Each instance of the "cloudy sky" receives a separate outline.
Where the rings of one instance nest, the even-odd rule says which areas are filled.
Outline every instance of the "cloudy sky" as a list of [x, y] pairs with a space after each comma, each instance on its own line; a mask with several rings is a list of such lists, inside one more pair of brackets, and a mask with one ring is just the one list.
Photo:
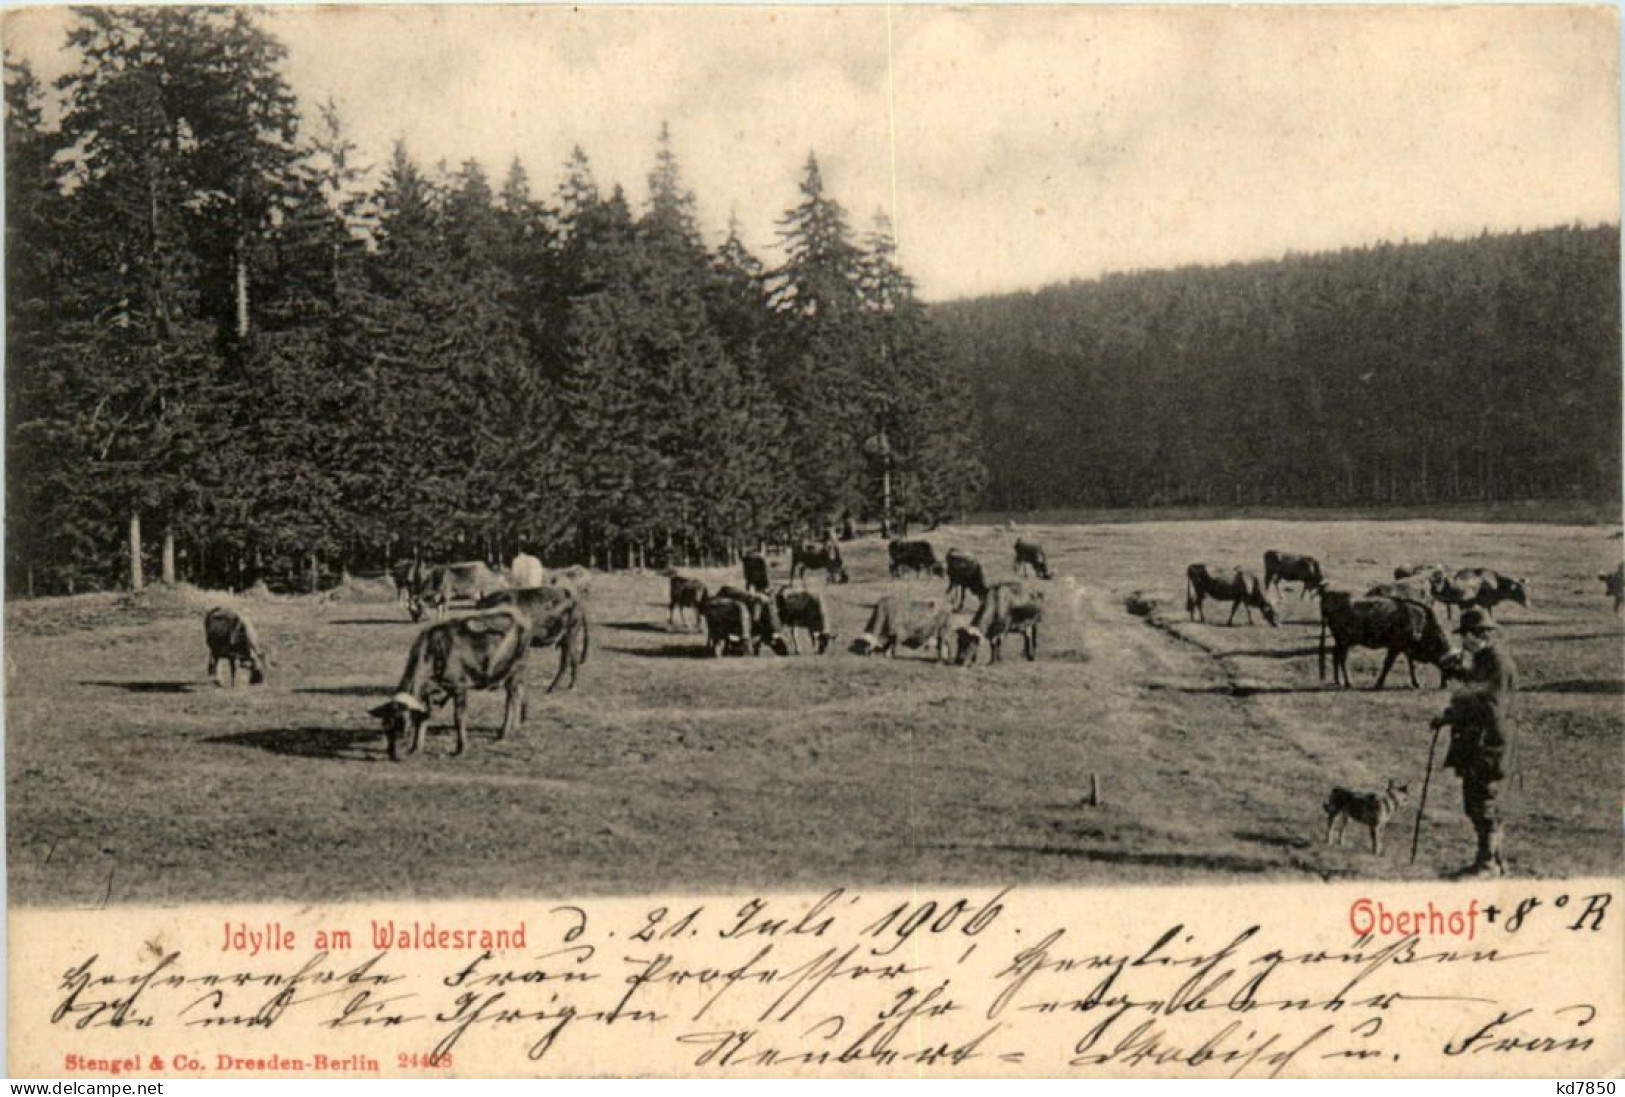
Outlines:
[[[398, 137], [423, 161], [479, 159], [494, 177], [517, 155], [539, 191], [550, 191], [573, 144], [586, 149], [602, 185], [618, 182], [640, 203], [662, 120], [671, 123], [675, 149], [713, 241], [736, 210], [750, 244], [773, 262], [774, 222], [792, 204], [808, 151], [817, 151], [827, 186], [862, 231], [880, 209], [893, 217], [904, 262], [930, 300], [1027, 287], [1109, 271], [1258, 258], [1372, 242], [1619, 219], [1618, 22], [1612, 8], [905, 8], [277, 8], [267, 20], [291, 51], [285, 73], [306, 107], [331, 94], [369, 159], [381, 164]], [[7, 46], [53, 76], [72, 61], [59, 51], [67, 18], [58, 8], [11, 16]]]

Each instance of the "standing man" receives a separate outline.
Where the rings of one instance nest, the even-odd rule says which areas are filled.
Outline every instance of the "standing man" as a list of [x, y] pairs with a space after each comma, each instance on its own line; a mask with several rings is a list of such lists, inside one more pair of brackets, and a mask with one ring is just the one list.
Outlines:
[[1461, 873], [1465, 876], [1500, 876], [1505, 874], [1499, 788], [1510, 772], [1512, 733], [1508, 710], [1516, 684], [1516, 669], [1508, 653], [1496, 641], [1497, 625], [1484, 609], [1475, 608], [1464, 611], [1459, 626], [1464, 652], [1461, 674], [1467, 685], [1455, 693], [1446, 712], [1431, 723], [1432, 728], [1451, 726], [1452, 736], [1443, 767], [1457, 771], [1462, 781], [1464, 809], [1478, 836], [1475, 862]]

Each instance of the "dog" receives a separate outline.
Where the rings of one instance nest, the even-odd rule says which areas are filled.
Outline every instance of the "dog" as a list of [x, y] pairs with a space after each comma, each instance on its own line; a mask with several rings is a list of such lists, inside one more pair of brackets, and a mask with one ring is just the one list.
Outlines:
[[1351, 818], [1370, 829], [1373, 854], [1380, 856], [1382, 852], [1382, 835], [1388, 823], [1398, 812], [1408, 796], [1408, 785], [1396, 783], [1391, 778], [1384, 793], [1357, 793], [1341, 787], [1334, 788], [1323, 806], [1327, 816], [1326, 843], [1333, 844], [1334, 829], [1336, 834], [1336, 845], [1341, 845], [1347, 821]]

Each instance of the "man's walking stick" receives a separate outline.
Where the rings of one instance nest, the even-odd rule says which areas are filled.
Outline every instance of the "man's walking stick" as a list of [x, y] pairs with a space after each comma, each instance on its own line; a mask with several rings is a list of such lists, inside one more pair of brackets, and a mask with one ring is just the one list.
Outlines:
[[1417, 856], [1420, 831], [1425, 808], [1437, 742], [1444, 725], [1435, 726], [1428, 757], [1427, 768], [1420, 796], [1416, 820], [1413, 832], [1413, 838], [1410, 861], [1413, 865]]

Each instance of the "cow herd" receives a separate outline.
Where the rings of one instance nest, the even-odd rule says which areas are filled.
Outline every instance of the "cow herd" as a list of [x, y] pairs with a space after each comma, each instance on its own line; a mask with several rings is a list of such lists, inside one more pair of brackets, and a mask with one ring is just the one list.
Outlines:
[[[560, 660], [547, 692], [565, 682], [572, 689], [590, 648], [588, 610], [591, 574], [578, 566], [549, 575], [533, 557], [520, 555], [504, 570], [480, 562], [434, 565], [406, 562], [393, 571], [399, 594], [415, 622], [432, 609], [437, 618], [416, 636], [394, 695], [369, 711], [382, 721], [391, 760], [419, 749], [424, 723], [438, 705], [453, 703], [457, 754], [466, 749], [468, 694], [503, 688], [507, 705], [498, 738], [518, 731], [526, 714], [522, 670], [532, 649], [557, 649]], [[1450, 569], [1435, 563], [1395, 567], [1394, 578], [1358, 593], [1334, 585], [1313, 557], [1271, 551], [1264, 554], [1263, 579], [1247, 568], [1192, 564], [1186, 572], [1186, 608], [1192, 621], [1205, 621], [1204, 601], [1231, 602], [1228, 624], [1243, 610], [1250, 625], [1256, 609], [1271, 627], [1280, 623], [1273, 597], [1289, 582], [1320, 602], [1319, 674], [1325, 679], [1327, 640], [1331, 641], [1333, 682], [1349, 688], [1348, 653], [1357, 646], [1387, 652], [1373, 688], [1382, 688], [1398, 656], [1406, 656], [1413, 687], [1417, 662], [1435, 666], [1447, 682], [1458, 659], [1436, 608], [1489, 611], [1506, 602], [1529, 606], [1526, 582], [1483, 568]], [[928, 540], [893, 540], [887, 545], [888, 575], [947, 579], [944, 596], [923, 600], [889, 592], [876, 601], [849, 651], [858, 655], [895, 655], [898, 647], [932, 651], [937, 662], [972, 666], [985, 645], [991, 663], [999, 663], [1003, 638], [1020, 635], [1026, 660], [1035, 660], [1045, 603], [1042, 586], [1025, 580], [1054, 578], [1042, 546], [1020, 538], [1014, 544], [1015, 580], [995, 581], [975, 557], [955, 547], [940, 558]], [[801, 633], [814, 654], [827, 654], [840, 634], [827, 592], [807, 589], [807, 572], [822, 572], [829, 585], [851, 581], [836, 543], [794, 545], [787, 580], [775, 590], [766, 556], [748, 553], [741, 558], [742, 586], [726, 584], [713, 591], [700, 579], [668, 572], [668, 627], [703, 632], [703, 652], [712, 657], [801, 654]], [[217, 607], [204, 617], [211, 677], [224, 665], [234, 686], [238, 663], [246, 666], [252, 683], [264, 682], [271, 655], [246, 613]], [[1600, 576], [1617, 613], [1625, 601], [1624, 565]], [[467, 616], [445, 620], [454, 598], [474, 603]], [[978, 601], [967, 622], [954, 625], [972, 595]]]
[[[525, 717], [524, 665], [532, 649], [558, 649], [558, 668], [547, 690], [573, 686], [590, 649], [588, 602], [591, 574], [579, 566], [548, 575], [536, 558], [521, 554], [506, 569], [477, 562], [431, 565], [405, 560], [392, 570], [398, 596], [415, 622], [433, 610], [436, 619], [415, 637], [395, 693], [369, 712], [383, 723], [390, 758], [397, 761], [421, 748], [424, 724], [436, 708], [450, 701], [454, 714], [456, 755], [467, 749], [467, 702], [471, 691], [503, 689], [507, 700], [498, 739], [517, 732]], [[838, 636], [827, 597], [806, 587], [808, 570], [822, 572], [830, 585], [851, 581], [837, 544], [829, 542], [793, 546], [788, 583], [773, 592], [768, 561], [758, 553], [742, 557], [743, 586], [724, 585], [713, 593], [699, 578], [669, 574], [668, 627], [693, 627], [705, 633], [704, 650], [714, 657], [761, 654], [763, 647], [780, 657], [800, 653], [802, 632], [812, 652], [826, 654]], [[971, 665], [983, 643], [997, 663], [1003, 636], [1020, 633], [1027, 659], [1035, 659], [1044, 595], [1017, 582], [991, 583], [976, 559], [956, 549], [939, 566], [929, 541], [892, 541], [888, 549], [894, 578], [907, 566], [949, 578], [949, 594], [957, 594], [959, 609], [973, 593], [981, 602], [968, 623], [954, 631], [948, 600], [906, 601], [894, 594], [880, 598], [852, 650], [859, 654], [894, 654], [898, 644], [915, 649], [932, 643], [939, 663], [949, 660], [949, 632], [957, 636], [956, 664]], [[210, 677], [225, 663], [234, 686], [238, 662], [248, 667], [251, 683], [262, 683], [271, 658], [247, 613], [216, 607], [204, 618]], [[1018, 540], [1015, 566], [1047, 579], [1051, 575], [1041, 546]], [[474, 603], [470, 614], [446, 620], [454, 599]]]
[[[931, 542], [894, 540], [888, 544], [888, 574], [897, 580], [905, 571], [949, 579], [944, 599], [906, 600], [894, 593], [880, 598], [850, 650], [856, 655], [895, 654], [898, 646], [913, 649], [931, 647], [938, 662], [949, 662], [952, 635], [952, 659], [958, 665], [973, 665], [984, 641], [992, 663], [999, 660], [1001, 639], [1008, 633], [1021, 633], [1027, 659], [1036, 658], [1038, 624], [1043, 614], [1043, 592], [1018, 582], [992, 583], [980, 562], [964, 551], [951, 548], [941, 563]], [[712, 656], [759, 655], [764, 648], [778, 655], [800, 654], [798, 632], [806, 632], [813, 650], [823, 655], [838, 637], [831, 605], [824, 595], [805, 588], [808, 569], [822, 570], [829, 584], [849, 583], [851, 577], [835, 542], [793, 546], [788, 583], [773, 591], [768, 561], [761, 554], [745, 554], [741, 560], [744, 588], [726, 585], [712, 593], [700, 579], [674, 574], [669, 579], [668, 625], [685, 625], [690, 610]], [[1027, 568], [1042, 579], [1052, 577], [1042, 547], [1022, 539], [1016, 543], [1015, 565], [1018, 576]], [[952, 624], [953, 612], [962, 612], [972, 594], [979, 602], [969, 622], [956, 629]]]
[[[1393, 581], [1376, 584], [1359, 596], [1328, 581], [1316, 558], [1271, 550], [1264, 554], [1264, 580], [1246, 568], [1223, 568], [1193, 563], [1187, 570], [1187, 611], [1192, 621], [1204, 621], [1203, 604], [1206, 599], [1233, 603], [1227, 623], [1233, 623], [1237, 610], [1245, 607], [1249, 625], [1255, 608], [1272, 627], [1279, 623], [1270, 592], [1280, 595], [1283, 581], [1300, 584], [1299, 598], [1319, 597], [1321, 609], [1319, 675], [1324, 680], [1328, 637], [1332, 642], [1333, 682], [1349, 688], [1347, 655], [1354, 646], [1386, 651], [1374, 688], [1382, 688], [1395, 661], [1405, 655], [1412, 685], [1416, 687], [1415, 664], [1419, 662], [1440, 668], [1442, 685], [1448, 680], [1457, 657], [1435, 609], [1442, 604], [1448, 620], [1456, 608], [1490, 610], [1507, 601], [1528, 607], [1526, 581], [1483, 568], [1467, 568], [1452, 572], [1442, 564], [1396, 566]], [[1618, 587], [1625, 591], [1625, 571], [1617, 571]], [[1605, 574], [1601, 578], [1613, 594], [1616, 584]], [[1616, 595], [1616, 612], [1623, 596]]]

